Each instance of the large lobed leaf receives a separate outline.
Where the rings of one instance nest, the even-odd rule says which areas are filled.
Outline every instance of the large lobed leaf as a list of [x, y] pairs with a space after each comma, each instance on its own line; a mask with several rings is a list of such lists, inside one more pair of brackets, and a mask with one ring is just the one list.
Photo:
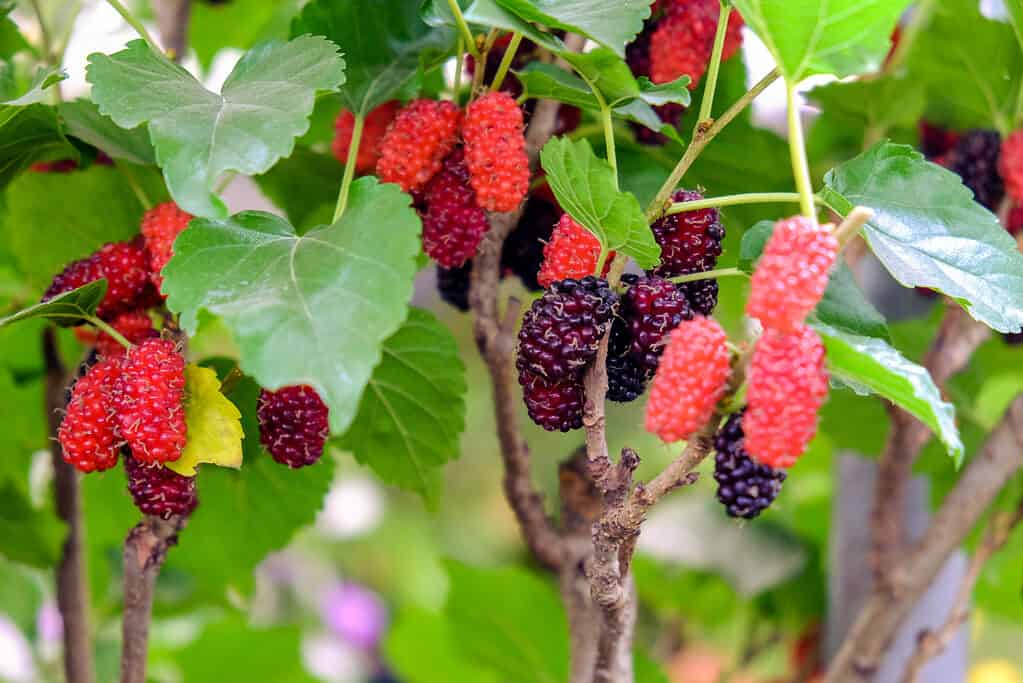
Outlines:
[[292, 151], [295, 138], [305, 133], [317, 90], [332, 90], [344, 81], [344, 62], [337, 52], [337, 46], [321, 37], [301, 36], [286, 43], [274, 41], [257, 46], [245, 54], [228, 77], [219, 94], [207, 90], [194, 77], [140, 40], [131, 41], [125, 49], [112, 55], [90, 54], [86, 77], [93, 85], [92, 96], [102, 113], [110, 116], [121, 127], [131, 129], [147, 122], [154, 147], [172, 196], [182, 208], [198, 216], [223, 217], [227, 211], [222, 201], [211, 192], [211, 186], [223, 172], [234, 171], [249, 175], [264, 172]]
[[409, 198], [395, 185], [381, 185], [369, 176], [352, 183], [347, 210], [337, 223], [318, 227], [301, 236], [284, 219], [262, 212], [244, 212], [223, 220], [194, 220], [175, 242], [175, 255], [163, 271], [168, 307], [181, 314], [182, 327], [194, 334], [202, 310], [221, 317], [239, 346], [241, 368], [269, 389], [297, 383], [314, 385], [329, 407], [331, 431], [340, 435], [352, 423], [361, 394], [381, 356], [381, 343], [399, 328], [406, 315], [419, 247], [419, 219], [409, 205]]
[[823, 193], [826, 200], [840, 212], [846, 213], [858, 204], [873, 209], [874, 215], [864, 228], [864, 235], [875, 254], [898, 281], [909, 287], [928, 287], [942, 292], [961, 303], [976, 319], [1002, 332], [1018, 331], [1023, 325], [1023, 258], [1014, 240], [1003, 228], [995, 216], [973, 200], [972, 194], [956, 174], [927, 161], [911, 147], [882, 142], [855, 158], [835, 168], [826, 175]]
[[816, 72], [845, 76], [876, 70], [889, 49], [889, 38], [902, 12], [911, 0], [733, 0], [743, 17], [769, 48], [785, 77], [793, 83]]
[[810, 323], [820, 334], [824, 342], [828, 369], [832, 376], [862, 395], [873, 393], [892, 401], [918, 418], [935, 433], [958, 465], [962, 460], [964, 449], [956, 426], [954, 406], [944, 401], [940, 391], [924, 368], [910, 361], [882, 339], [856, 335], [817, 321]]
[[598, 238], [605, 249], [614, 250], [633, 257], [643, 269], [653, 268], [659, 261], [660, 251], [637, 199], [634, 195], [618, 191], [614, 178], [614, 172], [606, 161], [598, 158], [586, 140], [571, 141], [567, 138], [555, 138], [546, 144], [541, 153], [541, 161], [549, 184], [559, 203], [575, 220], [588, 229]]
[[369, 466], [385, 481], [419, 491], [431, 499], [437, 493], [441, 465], [459, 456], [459, 437], [464, 429], [466, 384], [464, 376], [465, 369], [450, 331], [429, 312], [413, 308], [403, 326], [383, 344], [383, 359], [375, 369], [360, 403], [357, 415], [349, 430], [339, 442], [339, 446], [350, 451], [358, 461]]
[[367, 113], [375, 107], [395, 97], [422, 69], [446, 55], [453, 42], [453, 35], [449, 29], [428, 27], [419, 16], [419, 3], [411, 0], [379, 0], [371, 5], [357, 0], [315, 0], [305, 6], [292, 25], [292, 35], [310, 34], [323, 36], [343, 47], [348, 63], [347, 79], [340, 92], [345, 107], [354, 112]]
[[643, 22], [650, 14], [650, 2], [646, 0], [496, 0], [500, 6], [528, 22], [534, 22], [548, 27], [583, 34], [623, 57], [625, 45], [633, 39], [643, 28]]
[[[909, 78], [926, 88], [931, 105], [927, 113], [932, 121], [960, 129], [975, 127], [1002, 128], [1012, 125], [1018, 95], [1023, 79], [1023, 52], [1011, 25], [984, 18], [974, 0], [942, 0], [934, 4], [934, 15], [926, 28], [919, 35], [908, 60]], [[1008, 0], [1007, 6], [1019, 6], [1019, 0]]]

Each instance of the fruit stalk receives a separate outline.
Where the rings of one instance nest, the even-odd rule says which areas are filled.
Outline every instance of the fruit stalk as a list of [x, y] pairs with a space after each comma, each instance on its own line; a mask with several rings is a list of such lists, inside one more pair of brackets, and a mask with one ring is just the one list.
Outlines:
[[698, 130], [702, 122], [710, 120], [719, 72], [724, 44], [731, 12], [731, 5], [721, 1], [718, 20], [711, 57], [708, 67], [705, 84], [705, 88], [696, 125]]
[[816, 210], [814, 196], [805, 147], [805, 141], [799, 107], [797, 101], [795, 84], [787, 83], [787, 111], [790, 154], [796, 186], [800, 196], [800, 202], [802, 214], [816, 223]]
[[670, 215], [707, 208], [717, 208], [731, 206], [764, 203], [798, 203], [802, 200], [799, 193], [772, 192], [762, 192], [758, 193], [747, 193], [714, 197], [691, 201], [673, 203], [664, 214]]
[[354, 176], [355, 168], [365, 120], [365, 116], [361, 113], [356, 113], [347, 158], [345, 164], [344, 173], [332, 221], [335, 224], [343, 214], [346, 208], [350, 186]]
[[138, 34], [143, 39], [144, 39], [151, 49], [158, 54], [162, 54], [156, 42], [141, 22], [118, 0], [107, 0], [107, 2]]

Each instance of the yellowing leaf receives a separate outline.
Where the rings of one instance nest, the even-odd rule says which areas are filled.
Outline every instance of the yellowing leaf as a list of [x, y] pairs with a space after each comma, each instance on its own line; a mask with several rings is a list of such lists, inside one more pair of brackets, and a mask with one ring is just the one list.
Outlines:
[[240, 421], [241, 415], [237, 407], [221, 393], [219, 380], [214, 370], [191, 364], [185, 368], [186, 386], [185, 410], [188, 435], [187, 443], [179, 459], [166, 465], [170, 469], [184, 476], [193, 476], [197, 473], [196, 466], [201, 463], [209, 463], [225, 467], [240, 468], [242, 461], [242, 441], [244, 434]]

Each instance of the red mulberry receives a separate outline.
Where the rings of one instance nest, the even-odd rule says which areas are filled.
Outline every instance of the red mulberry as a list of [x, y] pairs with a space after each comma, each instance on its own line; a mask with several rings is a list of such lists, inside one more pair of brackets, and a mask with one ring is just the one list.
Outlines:
[[58, 437], [62, 450], [64, 460], [82, 472], [102, 471], [114, 467], [118, 458], [118, 450], [122, 440], [119, 435], [111, 397], [120, 369], [116, 361], [101, 361], [89, 369], [73, 386], [65, 415], [58, 430]]
[[257, 411], [260, 427], [260, 440], [276, 462], [294, 468], [304, 467], [315, 463], [321, 458], [329, 432], [328, 419], [328, 409], [316, 391], [308, 385], [291, 385], [276, 391], [261, 390]]
[[462, 114], [453, 103], [419, 99], [411, 102], [392, 121], [380, 143], [380, 156], [376, 166], [377, 174], [383, 182], [397, 183], [407, 192], [419, 190], [435, 175], [440, 171], [444, 160], [455, 147]]
[[424, 252], [444, 268], [453, 268], [461, 266], [474, 255], [478, 246], [489, 226], [486, 214], [478, 205], [472, 188], [468, 185], [468, 170], [464, 161], [462, 150], [457, 149], [446, 160], [442, 171], [435, 176], [426, 187], [424, 198], [426, 209], [423, 219], [423, 230], [422, 235]]
[[466, 152], [466, 160], [470, 173], [470, 183], [475, 190], [478, 204], [489, 211], [508, 212], [516, 209], [525, 197], [529, 186], [529, 165], [525, 146], [523, 114], [513, 98], [504, 92], [491, 92], [474, 101], [467, 108], [463, 130]]
[[179, 458], [187, 440], [187, 429], [183, 405], [185, 381], [184, 373], [185, 361], [171, 340], [149, 339], [129, 350], [122, 362], [122, 372], [116, 387], [114, 397], [121, 433], [131, 448], [133, 457], [145, 464], [172, 462]]
[[147, 464], [132, 457], [125, 457], [125, 466], [129, 491], [136, 506], [142, 513], [168, 519], [174, 515], [188, 517], [198, 505], [198, 497], [196, 487], [196, 477], [183, 476], [159, 464]]
[[[355, 165], [355, 172], [360, 175], [371, 173], [375, 169], [381, 153], [381, 143], [388, 127], [397, 114], [401, 106], [398, 101], [389, 101], [373, 109], [365, 118]], [[351, 111], [343, 110], [338, 116], [335, 122], [335, 136], [332, 142], [331, 149], [336, 159], [343, 164], [347, 161], [356, 117]]]

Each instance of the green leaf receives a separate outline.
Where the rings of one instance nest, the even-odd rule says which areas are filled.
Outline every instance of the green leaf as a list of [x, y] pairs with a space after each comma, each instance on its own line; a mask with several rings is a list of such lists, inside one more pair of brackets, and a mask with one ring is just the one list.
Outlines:
[[25, 106], [43, 102], [48, 96], [47, 89], [67, 78], [67, 74], [62, 70], [53, 68], [49, 69], [39, 69], [26, 92], [13, 100], [9, 100], [0, 104], [8, 106]]
[[446, 610], [453, 638], [467, 658], [481, 666], [494, 670], [502, 679], [519, 683], [562, 683], [568, 679], [568, 626], [563, 607], [554, 588], [550, 584], [519, 568], [485, 569], [449, 562], [447, 566], [451, 584]]
[[828, 369], [832, 376], [862, 394], [874, 393], [885, 398], [908, 411], [930, 428], [939, 438], [958, 467], [963, 457], [963, 448], [955, 422], [955, 408], [943, 400], [940, 391], [924, 368], [908, 360], [884, 340], [852, 334], [820, 322], [811, 322], [812, 327], [819, 332], [824, 342]]
[[885, 76], [876, 79], [852, 81], [839, 81], [817, 87], [807, 93], [809, 99], [816, 102], [828, 113], [838, 115], [862, 128], [870, 128], [881, 131], [899, 127], [915, 127], [922, 116], [926, 102], [925, 92], [922, 84], [910, 79]]
[[[849, 267], [843, 262], [839, 262], [831, 271], [828, 284], [822, 299], [812, 314], [813, 318], [841, 330], [854, 334], [889, 339], [889, 334], [885, 319], [867, 299], [857, 284]], [[775, 221], [760, 221], [744, 233], [740, 247], [738, 266], [746, 272], [752, 274], [755, 264], [774, 229]]]
[[734, 4], [748, 24], [767, 45], [785, 77], [793, 83], [811, 74], [822, 73], [845, 76], [874, 71], [880, 65], [890, 46], [889, 36], [910, 0], [751, 0], [734, 0]]
[[253, 625], [241, 614], [230, 614], [219, 621], [205, 626], [200, 634], [186, 647], [175, 653], [174, 662], [180, 666], [182, 680], [197, 683], [211, 682], [222, 679], [226, 670], [236, 680], [272, 681], [276, 683], [314, 683], [318, 680], [305, 670], [302, 657], [302, 632], [298, 626], [278, 626], [268, 627]]
[[277, 206], [284, 210], [291, 223], [299, 228], [311, 227], [310, 220], [315, 219], [320, 208], [328, 203], [332, 211], [339, 190], [344, 168], [332, 155], [318, 153], [305, 148], [297, 148], [290, 157], [279, 162], [267, 172], [254, 178], [262, 191]]
[[230, 0], [230, 2], [197, 2], [191, 4], [188, 31], [188, 44], [195, 52], [201, 65], [208, 69], [217, 53], [226, 48], [246, 50], [261, 41], [276, 39], [287, 40], [290, 21], [298, 9], [298, 3], [293, 0]]
[[126, 49], [112, 55], [92, 54], [86, 76], [93, 85], [92, 96], [102, 113], [110, 116], [121, 127], [130, 129], [148, 121], [151, 139], [172, 196], [183, 209], [198, 216], [226, 216], [226, 206], [210, 189], [221, 174], [232, 170], [248, 175], [266, 172], [278, 159], [290, 155], [296, 138], [306, 131], [317, 90], [332, 90], [344, 81], [344, 64], [335, 45], [319, 37], [303, 36], [286, 43], [270, 41], [247, 52], [225, 81], [220, 94], [210, 92], [184, 69], [151, 50], [143, 40], [131, 41]]
[[[919, 35], [908, 60], [908, 78], [926, 87], [929, 101], [928, 118], [936, 123], [959, 129], [978, 127], [998, 128], [1005, 134], [1012, 128], [1017, 99], [1023, 77], [1023, 53], [1012, 26], [985, 18], [972, 0], [943, 0], [934, 4], [934, 14], [929, 24]], [[1018, 4], [1018, 0], [1010, 0], [1007, 5]]]
[[65, 136], [54, 108], [43, 104], [35, 104], [25, 107], [0, 104], [0, 190], [6, 187], [35, 161], [58, 158], [78, 158], [78, 152]]
[[[21, 271], [32, 284], [41, 289], [69, 262], [89, 255], [107, 242], [130, 239], [138, 234], [140, 221], [145, 209], [117, 169], [94, 165], [87, 169], [65, 174], [43, 173], [26, 173], [12, 183], [6, 195], [7, 211], [3, 224], [11, 251], [16, 258]], [[167, 196], [159, 173], [153, 168], [134, 167], [131, 171], [150, 200], [154, 202], [164, 201]]]
[[28, 638], [33, 638], [35, 634], [39, 610], [42, 605], [44, 597], [41, 581], [33, 572], [12, 562], [7, 561], [0, 557], [0, 605], [4, 605], [4, 615], [12, 621]]
[[419, 491], [432, 500], [439, 489], [440, 466], [459, 456], [459, 441], [465, 422], [465, 369], [450, 331], [429, 312], [412, 307], [404, 325], [383, 344], [383, 360], [375, 369], [360, 403], [356, 418], [338, 445], [352, 453], [356, 460], [371, 467], [384, 481]]
[[20, 33], [17, 25], [10, 16], [14, 8], [14, 2], [5, 2], [0, 5], [0, 59], [7, 60], [19, 52], [31, 50], [31, 46]]
[[546, 172], [549, 184], [560, 204], [574, 219], [587, 228], [600, 240], [605, 249], [618, 251], [634, 258], [642, 268], [652, 268], [658, 263], [660, 251], [637, 199], [634, 195], [617, 191], [613, 171], [607, 163], [596, 156], [586, 140], [571, 141], [567, 138], [555, 138], [546, 144], [541, 153], [542, 166]]
[[[558, 37], [540, 30], [535, 26], [502, 8], [495, 0], [475, 0], [470, 3], [460, 0], [463, 16], [470, 25], [479, 26], [517, 32], [533, 42], [556, 53], [562, 53], [565, 49], [564, 44]], [[445, 26], [454, 27], [456, 23], [446, 0], [424, 0], [420, 8], [420, 15], [426, 23], [432, 26]]]
[[25, 492], [12, 481], [0, 482], [0, 554], [13, 561], [38, 567], [47, 568], [55, 565], [60, 555], [60, 549], [65, 532], [65, 526], [57, 518], [52, 510], [34, 508]]
[[449, 622], [443, 615], [416, 608], [406, 608], [401, 611], [395, 624], [389, 629], [384, 648], [389, 662], [406, 683], [496, 683], [500, 680], [495, 673], [470, 662], [460, 650], [458, 641], [452, 636]]
[[523, 19], [549, 27], [579, 33], [590, 38], [624, 58], [624, 47], [643, 29], [643, 22], [650, 14], [650, 3], [645, 0], [587, 0], [583, 1], [547, 0], [497, 0], [499, 5]]
[[996, 217], [973, 200], [972, 194], [956, 174], [927, 161], [911, 147], [882, 142], [825, 175], [824, 198], [839, 212], [846, 213], [859, 204], [874, 209], [875, 215], [864, 228], [864, 236], [875, 254], [896, 279], [907, 287], [928, 287], [942, 292], [960, 302], [973, 317], [1001, 332], [1018, 331], [1023, 325], [1023, 260], [1015, 241], [1002, 227]]
[[381, 185], [369, 176], [352, 183], [347, 211], [336, 224], [317, 227], [300, 237], [284, 219], [262, 212], [244, 212], [223, 220], [194, 220], [176, 240], [175, 255], [163, 271], [167, 306], [181, 314], [181, 324], [190, 334], [196, 331], [201, 310], [221, 317], [239, 346], [241, 368], [269, 389], [297, 383], [314, 385], [329, 407], [332, 433], [344, 433], [354, 417], [359, 398], [381, 356], [381, 343], [398, 329], [405, 318], [419, 249], [419, 219], [409, 205], [410, 199], [396, 185]]
[[[593, 112], [600, 111], [599, 103], [586, 82], [556, 65], [533, 61], [524, 69], [516, 74], [522, 84], [527, 97], [552, 99]], [[668, 101], [680, 101], [689, 102], [688, 90], [677, 91], [674, 87], [666, 89], [682, 80], [661, 86], [647, 87], [648, 82], [645, 78], [636, 83], [636, 94], [618, 102], [612, 110], [615, 115], [635, 122], [678, 139], [677, 131], [671, 126], [662, 122], [650, 105]]]
[[292, 35], [309, 34], [324, 36], [343, 47], [349, 66], [347, 78], [340, 92], [345, 108], [356, 113], [367, 113], [377, 106], [396, 97], [421, 71], [445, 56], [453, 43], [453, 34], [446, 28], [430, 28], [419, 18], [418, 3], [407, 0], [379, 0], [371, 5], [355, 0], [315, 0], [305, 6], [292, 25]]
[[96, 308], [102, 300], [107, 290], [107, 280], [100, 279], [59, 295], [45, 302], [36, 304], [7, 317], [0, 319], [0, 328], [21, 321], [36, 318], [42, 318], [52, 320], [62, 326], [74, 326], [80, 324], [87, 318], [95, 315]]
[[119, 127], [111, 118], [100, 113], [97, 105], [88, 100], [79, 99], [59, 104], [58, 110], [69, 134], [84, 141], [101, 150], [114, 159], [120, 159], [134, 164], [147, 165], [155, 164], [155, 154], [146, 128], [142, 126], [129, 130]]
[[634, 654], [635, 683], [669, 683], [669, 679], [660, 665], [648, 656], [637, 650]]
[[623, 58], [608, 48], [599, 47], [587, 53], [566, 53], [564, 57], [580, 74], [588, 82], [603, 95], [604, 99], [611, 105], [638, 98], [641, 93], [639, 85]]
[[684, 75], [669, 83], [655, 84], [644, 76], [638, 79], [640, 90], [640, 97], [649, 104], [655, 106], [671, 103], [677, 103], [687, 107], [691, 104], [691, 93], [688, 87], [691, 81], [690, 76]]
[[165, 465], [170, 469], [184, 476], [197, 476], [197, 465], [205, 463], [237, 469], [242, 466], [244, 433], [240, 421], [240, 413], [234, 404], [224, 396], [221, 390], [221, 381], [214, 370], [189, 363], [185, 368], [185, 399], [184, 406], [188, 437], [187, 442], [178, 459]]

